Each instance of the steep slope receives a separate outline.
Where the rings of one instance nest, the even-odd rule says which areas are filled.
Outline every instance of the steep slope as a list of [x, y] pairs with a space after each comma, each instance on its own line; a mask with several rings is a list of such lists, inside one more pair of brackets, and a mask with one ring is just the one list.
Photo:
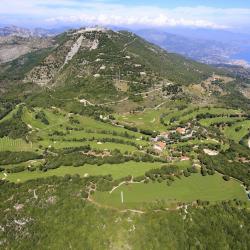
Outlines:
[[[31, 29], [22, 28], [14, 26], [10, 26], [6, 27], [0, 28], [0, 65], [5, 64], [21, 57], [29, 53], [31, 53], [51, 47], [53, 47], [54, 43], [53, 39], [52, 34], [49, 30], [39, 29], [29, 30]], [[20, 64], [24, 64], [21, 61]], [[2, 66], [5, 67], [6, 65]]]
[[[26, 74], [31, 70], [39, 63], [43, 61], [45, 57], [49, 55], [53, 48], [53, 46], [39, 48], [39, 45], [35, 47], [33, 45], [33, 48], [31, 52], [30, 49], [24, 45], [26, 49], [24, 49], [25, 54], [20, 56], [20, 52], [23, 53], [19, 50], [19, 46], [14, 47], [13, 50], [11, 49], [7, 49], [6, 52], [10, 57], [12, 55], [8, 54], [10, 51], [17, 51], [17, 54], [13, 54], [14, 58], [18, 56], [18, 58], [2, 64], [0, 64], [0, 82], [3, 83], [3, 81], [10, 82], [12, 82], [18, 80], [20, 81], [24, 79]], [[41, 39], [39, 39], [35, 42], [39, 44], [40, 40]], [[0, 57], [4, 54], [1, 54], [1, 48], [0, 51]]]
[[34, 52], [38, 50], [47, 48], [53, 46], [53, 41], [51, 38], [33, 37], [30, 36], [24, 37], [22, 35], [18, 36], [11, 35], [7, 36], [0, 36], [0, 64], [4, 64], [5, 63], [10, 62], [28, 53]]
[[[80, 110], [83, 105], [92, 105], [111, 106], [117, 111], [124, 112], [134, 110], [140, 110], [146, 107], [156, 107], [171, 99], [180, 99], [189, 101], [211, 103], [216, 102], [218, 96], [227, 94], [224, 83], [232, 81], [232, 78], [223, 77], [224, 72], [203, 64], [192, 61], [173, 53], [169, 53], [155, 45], [149, 43], [135, 34], [124, 31], [114, 31], [101, 28], [87, 28], [76, 30], [70, 30], [55, 37], [54, 46], [49, 49], [43, 49], [23, 56], [10, 63], [3, 64], [0, 70], [2, 85], [13, 81], [33, 84], [34, 88], [42, 88], [39, 93], [34, 91], [29, 99], [32, 105], [53, 106], [67, 106], [69, 111]], [[218, 83], [213, 81], [219, 79]]]
[[198, 83], [212, 74], [213, 69], [201, 64], [196, 63], [177, 55], [168, 53], [133, 34], [128, 32], [115, 32], [110, 30], [100, 29], [82, 29], [68, 32], [61, 35], [57, 38], [61, 43], [41, 64], [36, 67], [27, 75], [26, 80], [42, 85], [56, 85], [64, 83], [73, 82], [77, 79], [84, 77], [93, 77], [97, 78], [101, 76], [111, 79], [118, 76], [124, 80], [128, 80], [141, 81], [141, 79], [154, 80], [165, 79], [182, 84]]

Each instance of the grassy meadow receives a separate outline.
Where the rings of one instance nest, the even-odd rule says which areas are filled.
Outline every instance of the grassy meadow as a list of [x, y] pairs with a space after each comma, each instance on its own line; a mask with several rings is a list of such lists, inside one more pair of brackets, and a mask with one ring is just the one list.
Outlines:
[[[162, 200], [170, 205], [179, 202], [190, 202], [195, 201], [198, 199], [213, 202], [232, 199], [236, 198], [246, 200], [247, 198], [245, 192], [238, 182], [231, 180], [227, 182], [222, 179], [221, 175], [217, 174], [210, 176], [203, 176], [199, 174], [194, 174], [189, 177], [182, 177], [181, 180], [177, 179], [169, 186], [165, 183], [153, 183], [151, 182], [147, 184], [142, 183], [138, 183], [125, 185], [125, 184], [114, 190], [111, 194], [108, 192], [96, 192], [93, 197], [94, 201], [111, 206], [123, 208], [142, 207], [144, 203], [154, 202], [157, 200]], [[124, 201], [123, 205], [121, 202], [121, 193], [123, 191]]]
[[[160, 168], [162, 164], [158, 163], [145, 163], [128, 162], [121, 164], [105, 164], [101, 166], [87, 164], [83, 166], [78, 167], [68, 166], [61, 166], [60, 168], [54, 169], [44, 172], [38, 170], [31, 172], [27, 170], [22, 172], [9, 174], [7, 175], [6, 179], [12, 182], [24, 182], [28, 180], [40, 178], [45, 178], [51, 176], [63, 176], [67, 174], [72, 174], [70, 175], [78, 174], [83, 177], [90, 176], [107, 175], [111, 174], [114, 179], [117, 179], [131, 175], [134, 177], [144, 175], [147, 170], [153, 169]], [[0, 179], [5, 177], [3, 173], [0, 173]]]

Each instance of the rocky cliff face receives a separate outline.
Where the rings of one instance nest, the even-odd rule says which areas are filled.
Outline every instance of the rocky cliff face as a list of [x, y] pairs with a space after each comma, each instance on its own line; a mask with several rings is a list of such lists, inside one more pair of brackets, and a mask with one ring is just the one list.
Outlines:
[[15, 26], [6, 27], [0, 28], [0, 64], [12, 61], [16, 59], [25, 54], [53, 46], [53, 39], [50, 32], [46, 30], [42, 29], [35, 29], [33, 30], [22, 28]]
[[21, 56], [34, 51], [41, 49], [47, 48], [53, 46], [53, 40], [50, 38], [29, 37], [23, 37], [8, 35], [10, 36], [4, 36], [0, 37], [0, 64], [4, 63], [9, 62], [18, 58]]

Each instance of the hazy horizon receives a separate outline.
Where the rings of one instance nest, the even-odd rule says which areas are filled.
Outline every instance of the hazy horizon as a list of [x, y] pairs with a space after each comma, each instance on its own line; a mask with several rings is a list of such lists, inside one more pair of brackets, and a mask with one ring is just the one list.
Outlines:
[[232, 31], [238, 33], [250, 33], [250, 3], [240, 0], [236, 2], [223, 0], [219, 2], [204, 0], [206, 1], [195, 0], [189, 1], [185, 0], [175, 1], [176, 2], [157, 0], [153, 3], [150, 1], [145, 1], [135, 0], [137, 1], [95, 0], [90, 2], [83, 0], [57, 0], [52, 2], [47, 0], [39, 0], [35, 1], [27, 0], [20, 1], [14, 0], [3, 0], [1, 4], [0, 15], [0, 22], [1, 26], [14, 25], [29, 28], [41, 27], [42, 28], [60, 28], [65, 27], [69, 28], [74, 27], [99, 25], [106, 26], [114, 26], [123, 27], [128, 29], [145, 28], [167, 29], [172, 28], [176, 29], [181, 28], [208, 29], [228, 31]]

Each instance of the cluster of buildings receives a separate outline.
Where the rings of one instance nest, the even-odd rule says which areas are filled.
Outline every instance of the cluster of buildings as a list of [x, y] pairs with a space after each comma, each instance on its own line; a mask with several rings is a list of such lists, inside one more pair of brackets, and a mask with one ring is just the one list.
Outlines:
[[163, 132], [152, 139], [152, 141], [154, 144], [153, 149], [157, 152], [162, 152], [165, 148], [167, 144], [172, 144], [176, 142], [176, 140], [175, 138], [177, 137], [182, 140], [189, 139], [191, 139], [193, 136], [195, 132], [194, 130], [190, 128], [190, 125], [186, 126], [188, 127], [178, 127], [174, 130], [171, 130], [167, 132]]

